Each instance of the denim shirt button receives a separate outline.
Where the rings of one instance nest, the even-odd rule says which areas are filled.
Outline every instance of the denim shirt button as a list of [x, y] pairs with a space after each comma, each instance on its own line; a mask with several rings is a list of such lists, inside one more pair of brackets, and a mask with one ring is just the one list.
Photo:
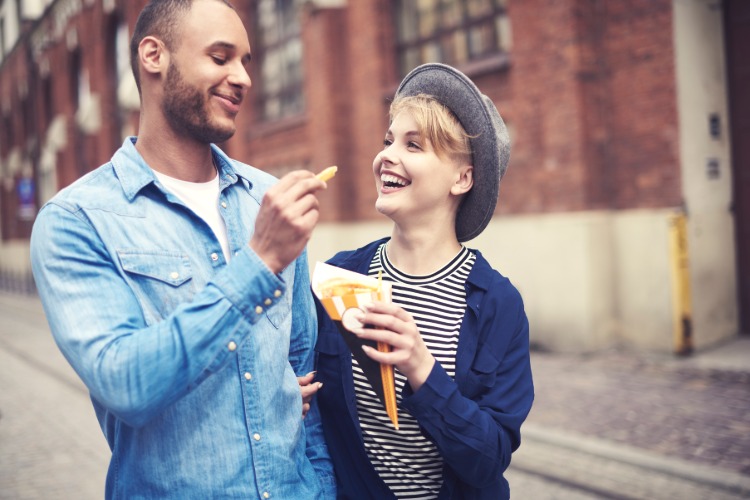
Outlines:
[[263, 498], [267, 499], [270, 498], [270, 494], [267, 492], [263, 492]]
[[266, 298], [264, 302], [264, 303], [266, 306], [270, 306], [272, 304], [272, 300], [270, 298]]
[[261, 314], [263, 312], [263, 308], [260, 306], [256, 306], [255, 310], [256, 314]]
[[212, 261], [217, 261], [219, 258], [217, 253], [212, 253], [210, 256]]
[[256, 441], [260, 441], [261, 437], [260, 434], [256, 433], [255, 434], [254, 432], [253, 437]]
[[227, 347], [229, 350], [230, 351], [235, 351], [237, 347], [237, 345], [234, 341], [230, 341], [227, 345]]
[[221, 202], [222, 209], [223, 208], [227, 208], [227, 203], [225, 202]]
[[179, 273], [177, 272], [174, 272], [170, 273], [170, 278], [173, 280], [177, 280], [179, 277]]
[[249, 381], [250, 380], [252, 379], [252, 375], [248, 372], [245, 372], [244, 374], [244, 378]]
[[274, 293], [274, 297], [279, 298], [282, 294], [281, 290], [279, 290], [277, 289]]

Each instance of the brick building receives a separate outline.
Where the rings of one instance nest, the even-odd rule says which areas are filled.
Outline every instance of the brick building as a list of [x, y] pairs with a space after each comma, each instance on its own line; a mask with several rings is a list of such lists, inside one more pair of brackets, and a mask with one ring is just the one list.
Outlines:
[[[513, 146], [509, 171], [502, 183], [496, 217], [481, 236], [471, 243], [518, 286], [525, 298], [535, 343], [556, 350], [589, 350], [619, 343], [660, 351], [702, 348], [750, 328], [748, 261], [750, 214], [740, 193], [747, 192], [748, 153], [740, 145], [750, 106], [739, 91], [748, 65], [740, 56], [750, 47], [744, 28], [750, 13], [743, 0], [285, 0], [234, 0], [248, 28], [254, 53], [251, 98], [239, 118], [237, 135], [221, 146], [232, 156], [278, 175], [297, 168], [316, 170], [336, 163], [340, 172], [321, 199], [323, 220], [310, 244], [311, 262], [388, 234], [390, 226], [373, 208], [376, 195], [369, 168], [387, 127], [387, 104], [403, 74], [420, 62], [441, 61], [460, 67], [495, 101], [510, 130]], [[0, 0], [0, 143], [1, 209], [0, 277], [28, 275], [28, 238], [35, 210], [56, 191], [107, 160], [126, 136], [137, 134], [138, 98], [128, 62], [128, 40], [143, 0]]]

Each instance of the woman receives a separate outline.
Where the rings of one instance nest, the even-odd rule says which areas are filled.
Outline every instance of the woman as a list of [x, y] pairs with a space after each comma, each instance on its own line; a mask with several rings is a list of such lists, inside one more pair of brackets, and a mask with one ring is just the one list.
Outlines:
[[318, 395], [327, 442], [337, 473], [339, 498], [440, 498], [493, 499], [509, 497], [509, 488], [503, 474], [520, 442], [520, 428], [534, 400], [529, 357], [528, 324], [520, 295], [507, 278], [491, 268], [479, 251], [469, 249], [461, 243], [477, 236], [487, 225], [494, 211], [500, 180], [507, 166], [510, 145], [506, 129], [493, 103], [461, 72], [442, 64], [426, 64], [415, 69], [401, 82], [390, 110], [391, 125], [385, 135], [384, 148], [375, 158], [372, 167], [378, 194], [376, 209], [394, 221], [391, 237], [375, 241], [357, 250], [338, 253], [327, 263], [392, 282], [394, 303], [373, 303], [361, 320], [367, 326], [353, 331], [360, 337], [391, 344], [391, 353], [363, 348], [373, 360], [395, 366], [399, 429], [395, 428], [332, 321], [318, 303], [319, 326], [317, 380], [325, 386]]

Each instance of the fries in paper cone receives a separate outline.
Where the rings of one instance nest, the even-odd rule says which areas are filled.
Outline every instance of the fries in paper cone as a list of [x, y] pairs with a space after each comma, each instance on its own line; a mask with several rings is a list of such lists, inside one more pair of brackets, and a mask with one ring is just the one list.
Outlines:
[[389, 344], [361, 339], [349, 330], [362, 326], [360, 319], [363, 313], [362, 306], [375, 300], [386, 302], [391, 302], [391, 288], [390, 283], [330, 265], [317, 262], [312, 277], [312, 288], [328, 314], [337, 326], [345, 341], [384, 407], [395, 428], [399, 428], [398, 421], [393, 366], [378, 363], [367, 356], [361, 348], [363, 344], [373, 347], [382, 352], [390, 352]]

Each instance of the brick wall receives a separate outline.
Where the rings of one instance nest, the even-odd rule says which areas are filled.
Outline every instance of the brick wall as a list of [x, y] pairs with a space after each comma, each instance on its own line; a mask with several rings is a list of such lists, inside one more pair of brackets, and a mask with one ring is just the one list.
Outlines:
[[[617, 209], [676, 206], [681, 200], [677, 138], [677, 125], [670, 0], [611, 2], [598, 0], [511, 0], [508, 10], [513, 32], [510, 67], [487, 73], [470, 73], [480, 88], [495, 101], [510, 130], [513, 141], [511, 164], [500, 191], [499, 214], [556, 212], [597, 209]], [[378, 217], [373, 208], [375, 196], [370, 170], [372, 159], [381, 146], [383, 133], [387, 125], [387, 102], [399, 81], [392, 55], [394, 43], [392, 12], [374, 0], [357, 0], [344, 9], [307, 10], [303, 20], [307, 107], [304, 118], [268, 133], [253, 132], [253, 123], [246, 123], [245, 144], [235, 151], [257, 166], [282, 174], [286, 165], [314, 169], [337, 163], [343, 168], [322, 202], [325, 208], [324, 220], [354, 220]]]
[[[513, 214], [677, 206], [681, 201], [671, 0], [634, 0], [622, 3], [602, 0], [509, 0], [508, 13], [513, 34], [509, 65], [489, 71], [469, 72], [480, 88], [495, 101], [510, 130], [513, 142], [510, 167], [500, 190], [499, 214]], [[318, 170], [333, 163], [340, 166], [339, 174], [322, 200], [323, 220], [352, 221], [379, 217], [373, 208], [375, 197], [370, 167], [387, 127], [387, 103], [399, 81], [394, 54], [394, 9], [383, 8], [383, 0], [351, 0], [345, 8], [320, 9], [307, 5], [302, 15], [306, 110], [304, 115], [273, 124], [257, 123], [252, 94], [238, 120], [238, 133], [223, 146], [233, 156], [280, 176], [292, 168]], [[111, 65], [113, 17], [102, 11], [102, 2], [95, 2], [70, 20], [66, 32], [76, 30], [82, 65], [89, 70], [91, 91], [101, 96], [102, 126], [95, 134], [82, 134], [74, 125], [73, 83], [70, 78], [71, 53], [65, 35], [47, 45], [43, 54], [52, 75], [55, 111], [69, 116], [69, 144], [58, 156], [58, 179], [60, 188], [107, 160], [120, 143], [123, 123], [135, 130], [138, 117], [117, 110]], [[26, 70], [6, 60], [0, 71], [3, 99], [13, 95]], [[132, 26], [145, 0], [119, 0], [116, 13]], [[234, 4], [248, 26], [252, 43], [251, 0], [237, 0]], [[12, 123], [19, 122], [22, 112], [16, 101], [11, 102]], [[259, 78], [256, 66], [252, 78]]]

